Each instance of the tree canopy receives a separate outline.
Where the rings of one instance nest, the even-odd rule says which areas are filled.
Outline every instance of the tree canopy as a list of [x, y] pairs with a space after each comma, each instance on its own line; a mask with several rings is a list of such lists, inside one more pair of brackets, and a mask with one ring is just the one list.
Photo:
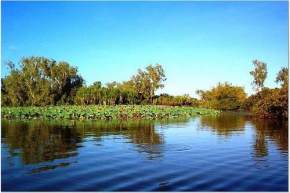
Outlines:
[[84, 105], [89, 104], [110, 105], [121, 104], [151, 104], [156, 91], [164, 86], [162, 82], [166, 80], [163, 67], [159, 64], [153, 65], [149, 65], [143, 70], [139, 69], [137, 73], [129, 80], [119, 83], [115, 81], [107, 83], [104, 85], [99, 81], [94, 82], [92, 85], [88, 86], [84, 85], [84, 80], [78, 73], [77, 68], [72, 66], [68, 63], [63, 61], [57, 62], [54, 60], [43, 57], [25, 57], [20, 61], [20, 65], [17, 69], [16, 66], [13, 62], [8, 62], [7, 65], [11, 72], [5, 77], [1, 79], [1, 87], [2, 105], [7, 106], [40, 106], [66, 104], [80, 104]]
[[288, 78], [288, 73], [289, 75], [288, 69], [287, 67], [283, 67], [278, 73], [276, 78], [276, 82], [279, 83], [281, 83], [282, 87], [288, 87], [288, 83], [289, 79]]
[[259, 91], [264, 88], [264, 82], [267, 76], [267, 64], [258, 60], [254, 60], [253, 63], [254, 67], [255, 67], [253, 71], [250, 71], [250, 73], [253, 77], [254, 79], [252, 83], [256, 90], [257, 91]]
[[42, 57], [26, 57], [21, 60], [19, 68], [16, 68], [12, 62], [7, 63], [10, 68], [10, 74], [1, 80], [2, 98], [2, 103], [9, 105], [16, 106], [25, 105], [40, 106], [52, 104], [69, 104], [73, 102], [73, 98], [78, 88], [83, 85], [83, 78], [79, 75], [76, 67], [72, 67], [68, 62], [60, 62]]
[[200, 96], [202, 105], [208, 108], [211, 108], [223, 110], [236, 110], [241, 108], [243, 103], [246, 98], [246, 94], [243, 87], [238, 86], [234, 86], [227, 82], [223, 83], [218, 83], [217, 86], [216, 86], [209, 90], [198, 90], [197, 93]]

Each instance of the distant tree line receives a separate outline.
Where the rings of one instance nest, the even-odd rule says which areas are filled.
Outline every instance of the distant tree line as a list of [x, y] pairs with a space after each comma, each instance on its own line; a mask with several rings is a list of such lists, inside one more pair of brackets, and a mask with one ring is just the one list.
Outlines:
[[210, 108], [222, 110], [247, 110], [263, 117], [288, 117], [288, 68], [282, 68], [277, 75], [276, 82], [280, 84], [280, 88], [268, 88], [264, 87], [264, 82], [267, 77], [267, 64], [257, 60], [253, 60], [254, 70], [249, 73], [253, 78], [253, 85], [256, 93], [248, 97], [247, 96], [243, 87], [233, 85], [227, 82], [218, 84], [210, 90], [199, 90], [195, 93], [199, 94], [200, 99], [193, 98], [188, 95], [176, 96], [172, 96], [165, 93], [156, 96], [156, 90], [164, 87], [164, 82], [166, 79], [164, 68], [159, 64], [153, 65], [148, 65], [144, 70], [140, 69], [129, 80], [121, 82], [110, 82], [103, 85], [99, 80], [90, 85], [85, 85], [84, 79], [78, 72], [77, 68], [72, 66], [66, 62], [57, 62], [54, 60], [43, 57], [26, 57], [21, 60], [18, 69], [12, 61], [7, 63], [10, 70], [9, 74], [1, 79], [1, 106], [34, 106], [57, 105], [75, 104], [80, 105], [92, 105], [90, 104], [100, 105], [139, 104], [168, 105], [173, 106], [190, 106]]

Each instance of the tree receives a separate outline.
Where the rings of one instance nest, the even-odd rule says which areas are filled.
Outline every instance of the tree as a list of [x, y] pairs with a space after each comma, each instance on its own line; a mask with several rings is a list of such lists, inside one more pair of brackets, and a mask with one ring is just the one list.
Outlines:
[[283, 119], [283, 118], [287, 119], [288, 117], [288, 90], [286, 93], [286, 89], [282, 89], [274, 88], [276, 89], [265, 88], [257, 94], [259, 99], [255, 101], [251, 109], [252, 112], [257, 115], [264, 118], [276, 118]]
[[53, 101], [50, 91], [49, 80], [48, 69], [50, 65], [55, 62], [46, 58], [40, 57], [31, 57], [29, 58], [24, 58], [21, 60], [21, 64], [20, 75], [22, 78], [22, 82], [25, 86], [28, 100], [27, 103], [31, 105], [47, 105], [52, 103]]
[[201, 105], [208, 108], [212, 108], [222, 110], [236, 110], [241, 108], [246, 98], [246, 94], [243, 87], [238, 86], [234, 86], [229, 83], [225, 82], [226, 83], [218, 83], [218, 85], [209, 90], [204, 91], [200, 90], [197, 91], [197, 94], [199, 94], [201, 98]]
[[118, 87], [121, 91], [121, 98], [122, 104], [139, 104], [140, 102], [140, 100], [138, 100], [138, 94], [134, 86], [134, 82], [131, 80], [127, 81], [125, 81], [120, 84], [118, 84]]
[[244, 109], [249, 110], [258, 116], [266, 118], [272, 118], [287, 119], [288, 117], [288, 68], [282, 68], [278, 73], [276, 78], [276, 82], [281, 84], [281, 88], [276, 88], [272, 89], [270, 88], [264, 88], [253, 95], [247, 98], [244, 104]]
[[13, 106], [26, 105], [41, 106], [53, 104], [57, 104], [72, 103], [77, 89], [83, 84], [83, 80], [81, 76], [77, 74], [77, 68], [71, 66], [66, 62], [61, 62], [57, 63], [56, 61], [46, 58], [42, 57], [27, 57], [22, 59], [20, 63], [20, 67], [17, 69], [13, 63], [9, 61], [10, 73], [4, 79], [3, 77], [1, 88], [6, 90], [2, 93], [2, 97], [10, 99], [3, 105], [15, 105]]
[[288, 72], [289, 74], [288, 69], [287, 67], [283, 67], [278, 73], [276, 78], [276, 82], [278, 83], [282, 83], [281, 84], [283, 88], [287, 87], [288, 89]]
[[195, 98], [190, 97], [188, 94], [187, 94], [180, 96], [173, 96], [166, 94], [162, 94], [158, 96], [154, 96], [153, 104], [156, 105], [176, 106], [193, 106], [197, 107], [199, 104], [198, 105], [198, 100]]
[[146, 67], [145, 71], [140, 70], [139, 68], [138, 73], [131, 78], [134, 84], [134, 86], [141, 100], [145, 99], [146, 102], [148, 102], [152, 103], [156, 90], [157, 90], [164, 87], [163, 82], [164, 81], [166, 80], [165, 73], [163, 68], [160, 64], [156, 64], [155, 66], [150, 65]]
[[56, 65], [51, 66], [51, 77], [50, 77], [53, 90], [54, 101], [56, 101], [62, 104], [67, 103], [72, 103], [73, 99], [76, 94], [78, 88], [80, 88], [83, 84], [84, 80], [83, 79], [79, 74], [78, 76], [78, 71], [76, 67], [72, 67], [69, 63], [65, 62], [60, 62]]
[[253, 63], [255, 67], [255, 69], [249, 73], [253, 76], [254, 79], [252, 83], [257, 92], [263, 89], [264, 87], [264, 82], [267, 76], [267, 67], [266, 63], [260, 62], [262, 61], [254, 60]]
[[17, 68], [16, 70], [15, 66], [12, 62], [8, 62], [7, 65], [8, 65], [10, 70], [10, 74], [4, 78], [1, 79], [1, 96], [2, 102], [1, 100], [1, 105], [6, 105], [19, 106], [26, 105], [28, 101], [28, 98], [25, 85], [23, 83], [23, 76], [22, 78], [21, 73]]

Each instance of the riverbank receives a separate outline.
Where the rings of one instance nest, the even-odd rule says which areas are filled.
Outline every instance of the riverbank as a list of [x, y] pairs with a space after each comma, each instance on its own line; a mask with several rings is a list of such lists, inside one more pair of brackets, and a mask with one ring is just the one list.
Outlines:
[[215, 115], [219, 114], [219, 111], [209, 109], [190, 107], [172, 107], [166, 106], [144, 105], [127, 105], [105, 106], [94, 105], [82, 106], [69, 105], [65, 106], [56, 106], [34, 107], [2, 107], [1, 112], [1, 117], [8, 119], [38, 119], [36, 118], [45, 119], [69, 119], [73, 120], [94, 119], [108, 120], [115, 119], [120, 119], [124, 120], [129, 119], [164, 119], [171, 118], [188, 117], [198, 115]]

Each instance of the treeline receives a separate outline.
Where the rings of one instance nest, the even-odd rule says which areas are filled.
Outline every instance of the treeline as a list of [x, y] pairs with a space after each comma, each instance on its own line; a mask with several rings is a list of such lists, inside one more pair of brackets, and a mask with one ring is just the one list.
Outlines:
[[257, 60], [253, 60], [254, 70], [249, 73], [253, 78], [252, 84], [255, 90], [254, 94], [248, 97], [245, 92], [243, 87], [234, 86], [229, 83], [218, 83], [218, 85], [209, 90], [198, 90], [197, 92], [200, 96], [200, 101], [199, 105], [204, 107], [223, 110], [244, 110], [252, 112], [258, 116], [266, 118], [288, 118], [288, 68], [284, 67], [278, 72], [275, 82], [280, 84], [279, 88], [268, 88], [263, 85], [267, 77], [268, 72], [266, 63]]
[[177, 106], [187, 106], [202, 107], [223, 110], [247, 110], [263, 117], [271, 117], [288, 118], [288, 68], [282, 68], [277, 75], [276, 82], [280, 84], [280, 88], [268, 88], [264, 87], [264, 82], [267, 77], [267, 64], [257, 60], [253, 61], [254, 69], [250, 73], [253, 78], [253, 85], [255, 88], [256, 93], [248, 97], [247, 96], [243, 87], [233, 85], [227, 82], [218, 84], [210, 90], [199, 90], [195, 93], [199, 94], [200, 99], [193, 98], [188, 95], [176, 96], [172, 96], [165, 93], [158, 95], [155, 94], [157, 90], [164, 87], [164, 82], [166, 79], [164, 68], [159, 64], [147, 66], [144, 70], [139, 69], [129, 80], [121, 82], [111, 82], [104, 84], [99, 81], [94, 82], [92, 85], [85, 85], [84, 79], [78, 72], [77, 68], [72, 66], [66, 62], [60, 62], [42, 57], [29, 57], [21, 59], [18, 69], [12, 62], [8, 62], [10, 73], [5, 77], [1, 79], [1, 106], [35, 106], [58, 105], [76, 104], [81, 105], [107, 105], [130, 104], [147, 104]]
[[54, 105], [73, 104], [86, 105], [90, 104], [105, 105], [128, 104], [152, 104], [156, 90], [163, 87], [163, 83], [166, 79], [164, 70], [160, 64], [146, 66], [148, 67], [144, 70], [139, 69], [137, 73], [132, 76], [130, 80], [121, 83], [111, 82], [104, 85], [99, 81], [94, 82], [91, 86], [85, 86], [83, 77], [78, 74], [78, 69], [65, 62], [57, 62], [54, 60], [42, 57], [28, 57], [21, 60], [18, 69], [12, 62], [8, 62], [8, 65], [10, 72], [7, 76], [1, 79], [1, 97], [2, 95], [1, 105], [6, 106], [37, 106]]

